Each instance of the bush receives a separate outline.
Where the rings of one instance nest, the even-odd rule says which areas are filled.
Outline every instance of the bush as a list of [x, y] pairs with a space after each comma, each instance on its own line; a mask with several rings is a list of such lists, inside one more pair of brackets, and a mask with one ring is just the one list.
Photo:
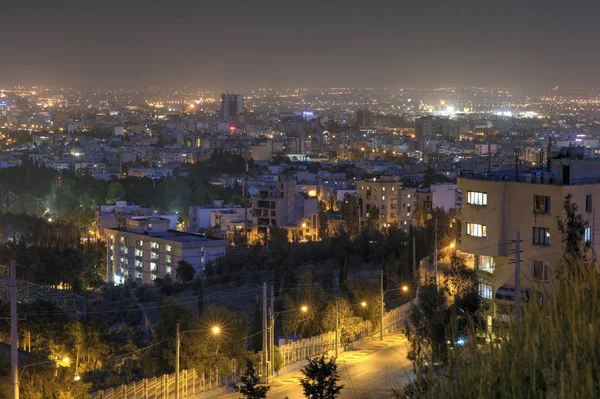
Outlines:
[[[442, 383], [429, 383], [416, 398], [507, 398], [511, 397], [534, 398], [544, 397], [553, 398], [600, 398], [600, 364], [597, 357], [600, 352], [600, 341], [598, 334], [600, 327], [600, 277], [596, 270], [597, 265], [579, 261], [574, 269], [573, 264], [568, 266], [572, 272], [568, 277], [552, 281], [554, 292], [550, 295], [544, 291], [542, 286], [536, 288], [540, 293], [532, 292], [530, 303], [523, 301], [520, 324], [513, 322], [498, 331], [496, 337], [503, 343], [499, 346], [496, 339], [480, 346], [475, 336], [470, 337], [465, 347], [460, 351], [450, 351], [448, 364], [437, 379]], [[404, 393], [412, 391], [408, 388]]]

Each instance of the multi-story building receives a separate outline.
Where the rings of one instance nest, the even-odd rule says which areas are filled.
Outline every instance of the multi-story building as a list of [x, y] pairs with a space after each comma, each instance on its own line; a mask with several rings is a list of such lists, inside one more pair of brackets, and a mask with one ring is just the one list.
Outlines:
[[566, 196], [570, 195], [587, 224], [583, 233], [586, 246], [598, 253], [599, 247], [594, 237], [594, 207], [600, 196], [600, 160], [567, 158], [551, 159], [551, 167], [544, 170], [518, 174], [514, 171], [482, 174], [458, 178], [459, 205], [457, 216], [457, 249], [459, 254], [465, 257], [467, 264], [476, 269], [479, 277], [479, 292], [482, 297], [494, 302], [492, 315], [498, 320], [508, 320], [513, 313], [512, 305], [515, 297], [515, 273], [514, 254], [516, 235], [520, 233], [520, 276], [522, 297], [543, 300], [544, 295], [552, 292], [551, 278], [563, 254], [562, 236], [556, 219], [564, 219], [563, 206]]
[[[189, 208], [189, 226], [188, 231], [195, 233], [199, 231], [202, 228], [206, 229], [218, 225], [224, 226], [224, 224], [217, 216], [216, 220], [212, 214], [218, 215], [221, 211], [228, 214], [235, 214], [234, 218], [239, 219], [243, 222], [246, 212], [245, 208], [244, 208], [239, 205], [223, 204], [223, 201], [215, 201], [214, 205], [204, 206], [193, 206]], [[250, 210], [248, 210], [248, 217], [250, 217]]]
[[225, 255], [228, 242], [224, 239], [218, 239], [169, 229], [169, 220], [157, 217], [148, 217], [137, 219], [127, 219], [127, 226], [123, 228], [105, 229], [105, 235], [107, 243], [107, 271], [108, 281], [117, 284], [121, 284], [131, 279], [147, 284], [158, 278], [163, 278], [167, 275], [174, 276], [179, 261], [187, 261], [194, 267], [197, 276], [201, 276], [207, 263]]
[[235, 94], [231, 94], [227, 93], [221, 95], [221, 111], [222, 120], [228, 122], [237, 120], [238, 115], [239, 115], [243, 112], [244, 100], [243, 95]]
[[104, 236], [104, 230], [107, 228], [119, 228], [126, 227], [128, 218], [142, 216], [151, 216], [153, 212], [152, 208], [147, 205], [128, 204], [127, 201], [116, 201], [116, 204], [100, 204], [96, 206], [96, 227], [100, 236]]
[[383, 179], [365, 180], [357, 182], [357, 194], [359, 201], [360, 214], [362, 219], [360, 223], [367, 223], [370, 217], [370, 213], [374, 208], [378, 209], [379, 217], [377, 223], [377, 228], [385, 228], [393, 224], [397, 225], [407, 232], [410, 228], [412, 224], [412, 214], [414, 211], [416, 189], [410, 188], [403, 188], [401, 182], [396, 178]]
[[252, 218], [254, 233], [260, 236], [266, 235], [270, 226], [277, 226], [281, 227], [290, 226], [295, 224], [294, 210], [295, 188], [295, 182], [283, 181], [285, 182], [275, 182], [257, 187], [257, 194], [252, 197]]

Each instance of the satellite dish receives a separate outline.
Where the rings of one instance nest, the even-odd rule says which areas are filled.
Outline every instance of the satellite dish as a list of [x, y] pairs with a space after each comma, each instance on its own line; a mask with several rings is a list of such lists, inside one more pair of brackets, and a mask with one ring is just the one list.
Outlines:
[[257, 195], [259, 191], [257, 187], [253, 186], [252, 186], [248, 189], [248, 193], [252, 196], [256, 196]]

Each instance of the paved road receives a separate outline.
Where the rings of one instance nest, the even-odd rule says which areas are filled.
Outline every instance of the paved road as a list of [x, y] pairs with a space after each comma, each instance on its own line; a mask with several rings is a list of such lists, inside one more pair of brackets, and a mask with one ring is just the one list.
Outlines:
[[[358, 344], [356, 350], [343, 353], [338, 360], [338, 368], [341, 379], [341, 383], [345, 386], [340, 397], [342, 399], [364, 399], [387, 398], [391, 397], [391, 389], [400, 387], [414, 376], [411, 363], [406, 359], [407, 347], [407, 342], [403, 335], [399, 334], [386, 336], [383, 342], [375, 340]], [[302, 376], [298, 370], [286, 374], [276, 379], [272, 386], [273, 391], [267, 395], [267, 399], [300, 399], [304, 398], [298, 379]], [[239, 398], [239, 394], [231, 393], [217, 398], [221, 399], [228, 399]]]

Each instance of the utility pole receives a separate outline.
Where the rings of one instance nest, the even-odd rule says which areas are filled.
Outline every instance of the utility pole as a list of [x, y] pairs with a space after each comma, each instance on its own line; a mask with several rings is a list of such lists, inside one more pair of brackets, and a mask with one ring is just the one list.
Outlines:
[[437, 294], [438, 283], [437, 274], [437, 256], [438, 238], [437, 240], [438, 232], [438, 222], [436, 217], [435, 222], [434, 243], [434, 260], [433, 258], [434, 264], [434, 281], [436, 292], [436, 296]]
[[268, 374], [267, 371], [267, 363], [268, 355], [267, 336], [268, 333], [267, 328], [267, 284], [265, 281], [263, 284], [263, 319], [262, 317], [263, 323], [263, 342], [262, 346], [263, 374], [263, 380], [267, 381], [266, 380]]
[[412, 254], [413, 260], [412, 264], [413, 270], [413, 279], [416, 281], [418, 281], [417, 271], [416, 264], [416, 238], [413, 231], [412, 248]]
[[245, 211], [244, 228], [244, 233], [245, 245], [247, 248], [248, 244], [248, 198], [249, 200], [248, 191], [248, 174], [249, 168], [248, 161], [246, 161], [246, 172], [245, 179], [244, 200]]
[[592, 259], [594, 260], [596, 259], [595, 252], [595, 208], [593, 208], [592, 211], [592, 222], [591, 235], [590, 240], [591, 238]]
[[338, 299], [336, 296], [335, 310], [336, 308], [336, 320], [335, 339], [335, 357], [337, 360], [338, 356], [339, 338], [339, 312]]
[[19, 399], [19, 384], [18, 361], [18, 332], [17, 327], [18, 323], [17, 310], [17, 292], [16, 269], [16, 260], [10, 260], [10, 286], [11, 290], [10, 294], [11, 302], [11, 320], [10, 324], [11, 332], [11, 364], [12, 386], [12, 399]]
[[274, 311], [274, 285], [271, 285], [270, 311], [270, 348], [269, 352], [271, 376], [274, 377], [274, 348], [275, 344], [274, 325], [275, 316]]
[[383, 340], [383, 331], [384, 325], [383, 327], [384, 313], [384, 273], [382, 269], [380, 272], [380, 340]]
[[175, 376], [175, 387], [176, 391], [175, 395], [175, 399], [179, 399], [180, 391], [179, 387], [180, 387], [179, 383], [180, 365], [180, 326], [179, 322], [177, 322], [176, 327], [176, 353]]
[[520, 313], [521, 299], [520, 276], [520, 233], [521, 232], [517, 231], [516, 236], [516, 241], [515, 264], [515, 312], [516, 322], [518, 326], [520, 323]]

